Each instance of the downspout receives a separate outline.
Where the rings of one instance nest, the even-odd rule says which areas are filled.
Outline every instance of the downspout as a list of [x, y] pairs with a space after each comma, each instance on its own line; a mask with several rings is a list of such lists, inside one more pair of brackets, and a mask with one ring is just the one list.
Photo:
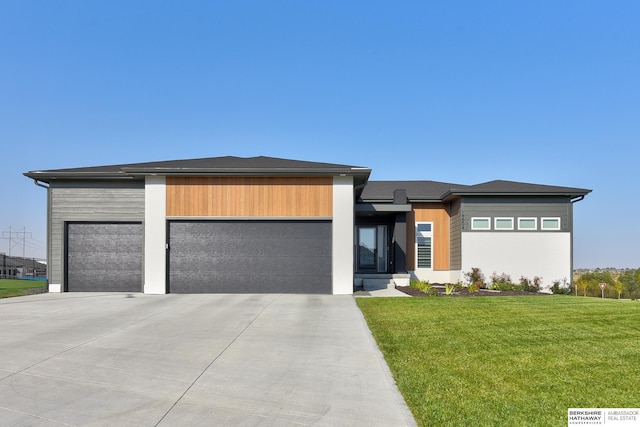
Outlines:
[[34, 184], [37, 186], [47, 189], [49, 189], [49, 186], [44, 184], [45, 183], [41, 183], [38, 179], [34, 178], [33, 177]]
[[[573, 213], [573, 206], [571, 206], [571, 219], [570, 242], [570, 274], [571, 276], [569, 282], [571, 286], [574, 286], [573, 280], [574, 270], [574, 229], [573, 224], [574, 220]], [[571, 205], [584, 199], [586, 195], [580, 195], [569, 200]]]
[[39, 187], [47, 189], [47, 220], [46, 224], [47, 248], [46, 252], [47, 266], [46, 270], [47, 276], [46, 284], [47, 286], [47, 290], [49, 289], [49, 285], [51, 278], [51, 263], [49, 262], [51, 258], [50, 243], [50, 233], [51, 227], [50, 223], [51, 219], [51, 205], [50, 186], [42, 182], [35, 178], [33, 178], [34, 184]]

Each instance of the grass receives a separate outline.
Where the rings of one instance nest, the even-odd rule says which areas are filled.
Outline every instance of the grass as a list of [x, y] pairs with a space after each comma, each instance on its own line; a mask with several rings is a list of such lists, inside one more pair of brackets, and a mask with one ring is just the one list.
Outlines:
[[567, 408], [637, 408], [640, 397], [638, 382], [640, 375], [640, 303], [633, 301], [621, 301], [565, 296], [530, 297], [426, 298], [358, 298], [357, 301], [406, 401], [420, 426], [567, 426]]
[[0, 298], [20, 296], [24, 295], [23, 291], [27, 289], [40, 288], [46, 286], [46, 282], [42, 281], [25, 280], [7, 279], [0, 279]]

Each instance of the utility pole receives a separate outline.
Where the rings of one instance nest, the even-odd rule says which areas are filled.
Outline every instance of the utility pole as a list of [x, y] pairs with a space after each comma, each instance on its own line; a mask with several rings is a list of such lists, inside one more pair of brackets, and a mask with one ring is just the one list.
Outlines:
[[[8, 253], [9, 257], [11, 256], [12, 240], [12, 235], [13, 235], [11, 226], [10, 228], [9, 226], [9, 230], [8, 232], [4, 231], [3, 230], [1, 239], [5, 240], [9, 240], [9, 248]], [[7, 236], [8, 233], [8, 238]]]
[[27, 237], [32, 239], [32, 233], [26, 231], [26, 227], [23, 227], [22, 231], [17, 232], [17, 234], [23, 236], [21, 237], [22, 243], [22, 258], [25, 258], [26, 241]]
[[26, 227], [23, 227], [23, 229], [14, 231], [11, 226], [8, 232], [3, 230], [1, 239], [9, 241], [9, 245], [8, 256], [11, 257], [11, 252], [14, 247], [22, 243], [22, 258], [25, 258], [26, 243], [26, 239], [32, 237], [32, 233], [26, 231]]

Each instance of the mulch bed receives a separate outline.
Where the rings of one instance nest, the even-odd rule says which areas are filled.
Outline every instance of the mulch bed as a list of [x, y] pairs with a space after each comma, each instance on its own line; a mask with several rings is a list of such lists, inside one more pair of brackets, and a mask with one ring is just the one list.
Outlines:
[[[551, 295], [546, 293], [539, 293], [520, 291], [498, 291], [482, 289], [474, 293], [469, 293], [467, 289], [465, 288], [460, 289], [450, 295], [446, 295], [444, 291], [444, 285], [442, 285], [442, 291], [439, 290], [440, 285], [434, 283], [434, 287], [440, 291], [438, 296], [457, 297], [484, 297], [507, 296], [546, 296]], [[429, 295], [409, 286], [397, 286], [396, 289], [414, 297], [428, 297]]]

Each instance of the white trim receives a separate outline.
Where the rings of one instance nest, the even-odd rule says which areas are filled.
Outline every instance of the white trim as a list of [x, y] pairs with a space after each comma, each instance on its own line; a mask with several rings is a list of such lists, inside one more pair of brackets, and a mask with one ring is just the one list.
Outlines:
[[[514, 218], [512, 217], [495, 217], [494, 220], [494, 229], [497, 231], [509, 231], [514, 230]], [[510, 226], [508, 227], [498, 227], [498, 222], [500, 221], [504, 221], [506, 220], [510, 221]]]
[[166, 294], [166, 288], [166, 180], [164, 176], [145, 176], [145, 211], [144, 234], [144, 293], [149, 294]]
[[[519, 217], [517, 218], [518, 224], [518, 230], [527, 231], [537, 231], [537, 218], [535, 217]], [[533, 228], [522, 227], [521, 222], [522, 221], [533, 221], [534, 225]]]
[[354, 278], [354, 202], [353, 176], [337, 176], [333, 178], [333, 194], [332, 247], [332, 293], [335, 295], [353, 294]]
[[[561, 218], [559, 217], [542, 217], [541, 220], [541, 230], [561, 230]], [[549, 227], [545, 227], [545, 220], [552, 220], [557, 221], [557, 227], [552, 227], [554, 228]]]
[[[471, 220], [471, 229], [474, 230], [491, 230], [491, 218], [489, 217], [472, 217]], [[487, 221], [488, 226], [486, 227], [478, 227], [474, 226], [474, 221], [476, 220], [483, 220]]]
[[456, 283], [462, 280], [462, 275], [461, 271], [457, 270], [441, 270], [419, 269], [414, 270], [409, 270], [408, 272], [412, 279], [423, 280], [427, 281], [431, 283]]

